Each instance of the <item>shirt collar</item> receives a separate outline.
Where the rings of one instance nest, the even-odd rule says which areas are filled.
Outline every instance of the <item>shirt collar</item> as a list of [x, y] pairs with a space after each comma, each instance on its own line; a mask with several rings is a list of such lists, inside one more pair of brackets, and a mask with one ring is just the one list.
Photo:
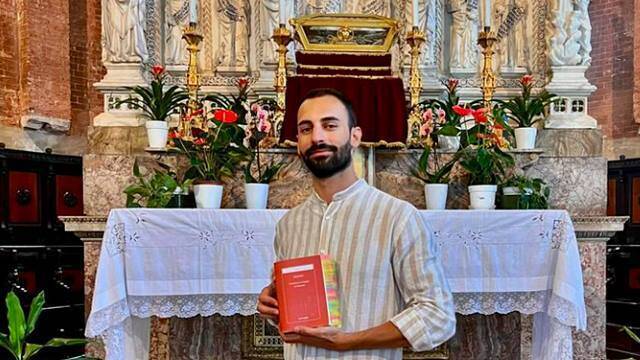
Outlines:
[[[334, 194], [332, 201], [333, 202], [345, 200], [366, 186], [366, 182], [362, 179], [358, 179], [357, 181], [352, 184], [347, 188], [341, 191]], [[312, 202], [321, 204], [325, 204], [324, 200], [319, 196], [314, 189], [311, 198]]]

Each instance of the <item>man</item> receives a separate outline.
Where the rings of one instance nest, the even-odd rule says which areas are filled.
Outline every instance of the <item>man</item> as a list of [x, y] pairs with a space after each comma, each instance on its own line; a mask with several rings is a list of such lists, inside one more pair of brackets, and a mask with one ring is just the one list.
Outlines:
[[[288, 212], [279, 222], [276, 229], [275, 251], [278, 259], [286, 259], [325, 253], [337, 262], [343, 329], [298, 327], [293, 333], [283, 334], [285, 359], [402, 359], [402, 347], [409, 346], [418, 351], [431, 349], [450, 338], [455, 333], [455, 317], [451, 293], [435, 255], [435, 249], [428, 230], [415, 207], [376, 189], [357, 179], [352, 163], [352, 150], [360, 145], [361, 132], [350, 104], [340, 93], [329, 89], [318, 89], [307, 94], [298, 111], [298, 153], [312, 174], [314, 193], [305, 202]], [[278, 306], [273, 283], [263, 290], [259, 297], [258, 310], [264, 318], [278, 321]]]

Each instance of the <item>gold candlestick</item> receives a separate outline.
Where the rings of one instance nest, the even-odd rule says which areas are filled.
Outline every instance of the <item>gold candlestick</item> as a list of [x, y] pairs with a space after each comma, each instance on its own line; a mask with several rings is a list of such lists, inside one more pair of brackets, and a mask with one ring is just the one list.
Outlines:
[[280, 132], [284, 121], [285, 101], [285, 95], [287, 74], [286, 63], [287, 46], [292, 40], [291, 31], [286, 28], [285, 24], [280, 24], [279, 27], [275, 28], [272, 38], [278, 46], [277, 50], [278, 54], [278, 62], [274, 80], [274, 84], [276, 95], [277, 108], [274, 117], [273, 134], [277, 141], [280, 136]]
[[496, 86], [496, 77], [493, 71], [493, 57], [494, 51], [493, 47], [497, 40], [495, 33], [491, 31], [490, 27], [484, 27], [484, 30], [479, 33], [478, 39], [478, 43], [482, 48], [483, 59], [482, 74], [482, 82], [481, 86], [483, 95], [484, 104], [486, 108], [491, 108], [491, 102]]
[[186, 119], [181, 119], [181, 123], [179, 129], [185, 139], [191, 139], [191, 128], [194, 127], [203, 129], [204, 123], [202, 115], [190, 116], [202, 107], [198, 99], [198, 93], [200, 86], [200, 76], [198, 72], [198, 67], [197, 56], [199, 52], [199, 45], [203, 38], [203, 36], [197, 32], [197, 25], [191, 22], [185, 29], [182, 37], [187, 43], [187, 50], [189, 53], [189, 60], [186, 81], [186, 85], [189, 99], [187, 105], [189, 112]]
[[411, 106], [416, 105], [419, 101], [422, 88], [422, 78], [419, 66], [420, 49], [426, 38], [424, 32], [419, 30], [417, 26], [413, 26], [412, 30], [407, 35], [406, 40], [410, 47], [411, 59], [409, 83]]

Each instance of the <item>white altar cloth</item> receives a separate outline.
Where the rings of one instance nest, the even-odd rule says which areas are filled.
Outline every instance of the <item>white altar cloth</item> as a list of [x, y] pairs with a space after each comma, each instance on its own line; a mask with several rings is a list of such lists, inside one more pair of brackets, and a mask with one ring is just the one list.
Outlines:
[[[105, 230], [96, 277], [91, 311], [86, 326], [86, 337], [103, 337], [109, 360], [130, 359], [147, 359], [149, 346], [149, 316], [184, 317], [239, 314], [250, 315], [256, 312], [257, 293], [270, 282], [270, 273], [274, 258], [273, 243], [276, 223], [287, 210], [193, 209], [115, 209], [110, 212]], [[518, 312], [534, 315], [533, 359], [572, 359], [571, 327], [581, 330], [586, 329], [586, 315], [581, 267], [575, 233], [568, 213], [562, 210], [526, 211], [504, 210], [445, 210], [421, 212], [432, 231], [443, 267], [453, 293], [457, 312], [463, 314], [479, 313], [484, 314]]]

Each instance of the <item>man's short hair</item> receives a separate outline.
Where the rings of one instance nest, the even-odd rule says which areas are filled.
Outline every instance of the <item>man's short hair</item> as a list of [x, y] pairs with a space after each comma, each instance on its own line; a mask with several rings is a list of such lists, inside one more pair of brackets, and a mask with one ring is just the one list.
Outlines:
[[304, 97], [301, 102], [301, 103], [309, 99], [318, 98], [324, 96], [332, 96], [338, 99], [345, 107], [347, 111], [348, 115], [348, 124], [350, 129], [357, 126], [357, 118], [353, 109], [353, 106], [351, 102], [344, 94], [337, 90], [332, 88], [317, 88], [309, 91]]

